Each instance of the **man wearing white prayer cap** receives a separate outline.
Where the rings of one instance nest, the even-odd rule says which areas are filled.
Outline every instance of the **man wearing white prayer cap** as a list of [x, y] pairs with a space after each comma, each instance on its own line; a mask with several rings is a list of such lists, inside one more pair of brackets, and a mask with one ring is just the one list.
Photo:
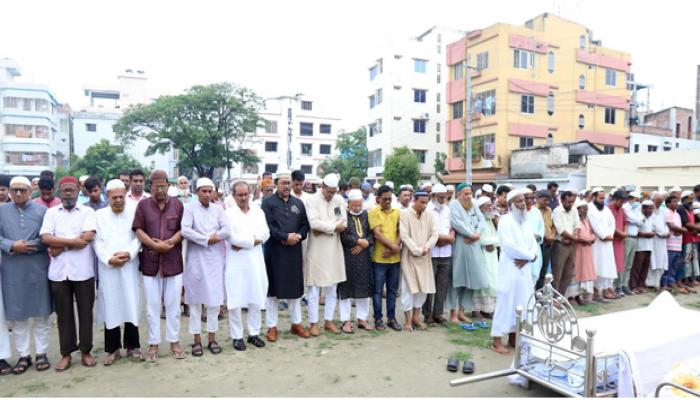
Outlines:
[[[187, 264], [183, 274], [183, 282], [185, 290], [185, 303], [190, 307], [189, 333], [194, 335], [194, 342], [192, 346], [192, 356], [199, 357], [203, 355], [203, 348], [201, 336], [202, 308], [206, 309], [206, 320], [208, 335], [208, 348], [212, 354], [219, 354], [221, 349], [216, 340], [215, 335], [218, 329], [218, 318], [220, 307], [224, 302], [225, 294], [225, 288], [223, 279], [225, 263], [223, 248], [219, 243], [227, 239], [230, 235], [230, 226], [224, 210], [218, 206], [212, 206], [211, 197], [214, 190], [214, 183], [208, 178], [199, 178], [196, 183], [196, 194], [199, 200], [185, 205], [182, 221], [182, 236], [189, 241], [186, 253]], [[234, 348], [238, 350], [245, 349], [245, 345], [241, 341], [234, 341]]]
[[307, 199], [305, 205], [310, 230], [305, 259], [305, 283], [307, 287], [308, 315], [310, 325], [309, 332], [313, 337], [321, 334], [318, 327], [320, 290], [325, 287], [324, 329], [336, 334], [342, 332], [332, 323], [337, 299], [337, 284], [346, 280], [345, 259], [340, 234], [347, 229], [347, 214], [345, 200], [340, 196], [336, 196], [339, 182], [336, 174], [327, 174], [323, 180], [323, 188]]
[[[651, 263], [652, 253], [654, 249], [653, 241], [656, 236], [654, 229], [654, 222], [652, 218], [655, 207], [654, 203], [650, 200], [646, 200], [641, 203], [642, 224], [638, 227], [637, 234], [637, 245], [632, 267], [629, 277], [629, 287], [632, 293], [637, 294], [644, 293], [647, 291], [645, 282], [647, 278]], [[638, 192], [634, 192], [629, 194], [631, 197]], [[632, 224], [628, 227], [631, 231]]]
[[638, 234], [639, 230], [642, 226], [645, 219], [640, 206], [640, 202], [641, 194], [634, 190], [629, 193], [627, 202], [622, 205], [628, 226], [628, 237], [624, 239], [624, 245], [625, 267], [623, 271], [618, 272], [618, 277], [615, 281], [613, 286], [618, 294], [621, 292], [627, 295], [631, 295], [635, 294], [629, 283], [630, 279], [630, 275], [636, 256], [638, 241]]
[[90, 177], [87, 175], [83, 175], [78, 178], [79, 184], [79, 188], [80, 192], [78, 196], [77, 203], [81, 204], [85, 203], [89, 201], [89, 197], [85, 185], [86, 180]]
[[447, 195], [446, 204], [449, 206], [450, 203], [454, 197], [455, 190], [455, 186], [453, 185], [447, 185], [446, 187]]
[[373, 195], [376, 199], [378, 188], [381, 187], [381, 184], [378, 182], [376, 182], [372, 187], [373, 191]]
[[[482, 186], [481, 191], [481, 196], [487, 196], [487, 197], [491, 198], [495, 197], [493, 195], [494, 189], [490, 184], [486, 184]], [[477, 195], [477, 199], [479, 196], [480, 195]]]

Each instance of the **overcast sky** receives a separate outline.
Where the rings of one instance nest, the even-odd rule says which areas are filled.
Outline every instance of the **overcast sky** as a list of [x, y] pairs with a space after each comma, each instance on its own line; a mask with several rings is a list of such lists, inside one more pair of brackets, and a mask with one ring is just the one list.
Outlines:
[[696, 22], [700, 4], [693, 1], [531, 0], [497, 1], [377, 0], [329, 1], [144, 1], [53, 1], [34, 0], [3, 2], [0, 18], [3, 34], [0, 43], [0, 58], [9, 57], [20, 63], [24, 81], [47, 84], [56, 91], [59, 102], [69, 103], [75, 109], [86, 104], [81, 88], [86, 84], [117, 85], [116, 75], [128, 68], [145, 70], [149, 77], [149, 88], [175, 95], [191, 85], [227, 81], [246, 86], [268, 97], [301, 93], [312, 99], [330, 116], [343, 118], [342, 127], [351, 130], [364, 123], [367, 110], [368, 68], [376, 56], [371, 53], [376, 44], [418, 35], [436, 25], [472, 31], [499, 22], [519, 25], [542, 12], [550, 12], [584, 25], [594, 32], [594, 39], [602, 39], [604, 46], [632, 54], [633, 69], [638, 81], [654, 85], [651, 95], [651, 109], [674, 106], [693, 107], [695, 100], [696, 72], [700, 59], [700, 23]]

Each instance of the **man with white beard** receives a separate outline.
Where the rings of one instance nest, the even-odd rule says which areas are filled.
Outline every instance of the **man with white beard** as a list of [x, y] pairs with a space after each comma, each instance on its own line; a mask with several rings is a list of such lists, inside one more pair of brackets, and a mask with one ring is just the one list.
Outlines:
[[508, 334], [508, 346], [515, 347], [516, 310], [519, 305], [525, 307], [530, 297], [533, 293], [533, 285], [530, 263], [537, 261], [537, 251], [538, 245], [527, 219], [527, 213], [525, 199], [522, 193], [517, 190], [511, 190], [506, 197], [509, 213], [499, 218], [498, 233], [501, 250], [498, 278], [498, 296], [491, 334], [493, 338], [492, 350], [503, 355], [509, 355], [513, 354], [502, 344], [502, 337]]
[[667, 239], [671, 234], [665, 219], [664, 209], [661, 207], [664, 202], [664, 195], [660, 192], [654, 194], [652, 199], [654, 203], [654, 210], [650, 218], [653, 226], [653, 231], [656, 235], [653, 239], [653, 243], [650, 267], [645, 283], [646, 286], [658, 290], [662, 276], [668, 267]]
[[487, 279], [487, 288], [475, 292], [472, 316], [476, 319], [480, 321], [486, 318], [492, 318], [496, 303], [498, 284], [498, 251], [499, 243], [498, 234], [494, 222], [496, 216], [492, 209], [492, 203], [490, 197], [483, 196], [477, 199], [476, 204], [484, 216], [485, 222], [485, 226], [482, 232], [481, 242], [484, 265], [484, 269]]
[[605, 206], [605, 191], [600, 187], [596, 187], [593, 191], [593, 200], [589, 205], [588, 218], [596, 237], [593, 247], [594, 260], [597, 278], [595, 283], [594, 298], [596, 301], [602, 297], [609, 299], [617, 299], [614, 293], [609, 293], [612, 291], [613, 281], [617, 276], [617, 272], [612, 242], [614, 237], [615, 229], [615, 220], [609, 208]]

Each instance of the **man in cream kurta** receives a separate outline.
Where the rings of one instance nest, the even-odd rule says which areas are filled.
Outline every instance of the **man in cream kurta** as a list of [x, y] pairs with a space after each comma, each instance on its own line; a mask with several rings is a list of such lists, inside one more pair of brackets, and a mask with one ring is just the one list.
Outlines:
[[596, 271], [596, 277], [594, 299], [598, 300], [602, 297], [613, 299], [615, 298], [614, 294], [606, 293], [612, 290], [613, 281], [617, 276], [617, 272], [612, 241], [615, 233], [615, 220], [609, 208], [604, 206], [605, 196], [605, 192], [601, 187], [593, 189], [593, 200], [589, 205], [588, 218], [596, 237], [593, 247], [594, 260]]
[[653, 243], [650, 267], [645, 283], [645, 286], [658, 289], [660, 285], [661, 278], [668, 267], [668, 255], [666, 242], [667, 238], [671, 235], [669, 227], [666, 223], [664, 211], [661, 207], [664, 203], [664, 196], [660, 193], [655, 193], [652, 199], [655, 207], [650, 219], [652, 221], [653, 229], [656, 235], [653, 239]]
[[246, 350], [243, 341], [243, 331], [242, 308], [247, 307], [248, 343], [252, 343], [256, 347], [265, 347], [265, 342], [259, 337], [262, 321], [261, 309], [265, 306], [268, 288], [268, 282], [262, 246], [271, 236], [262, 209], [250, 205], [249, 201], [250, 195], [248, 185], [245, 181], [237, 181], [232, 188], [232, 195], [235, 202], [226, 212], [229, 221], [231, 232], [227, 240], [227, 248], [225, 278], [230, 331], [234, 342], [234, 347], [238, 350]]
[[420, 320], [420, 310], [429, 294], [435, 293], [435, 279], [430, 251], [437, 242], [439, 234], [434, 214], [426, 210], [429, 200], [429, 194], [424, 190], [418, 190], [414, 195], [414, 202], [412, 206], [400, 214], [399, 233], [403, 244], [401, 262], [402, 281], [401, 292], [401, 303], [405, 318], [404, 330], [412, 331], [414, 327], [426, 328]]
[[329, 174], [323, 179], [323, 188], [306, 200], [305, 204], [310, 230], [305, 261], [305, 284], [308, 288], [308, 316], [310, 324], [309, 334], [317, 337], [320, 333], [318, 327], [318, 314], [320, 290], [325, 287], [326, 297], [324, 311], [324, 329], [337, 334], [342, 332], [332, 323], [333, 319], [337, 297], [337, 284], [346, 280], [344, 253], [339, 233], [343, 232], [347, 227], [347, 216], [345, 200], [340, 196], [336, 196], [339, 181], [335, 174]]
[[127, 356], [136, 360], [142, 360], [138, 327], [141, 314], [141, 301], [139, 261], [138, 254], [141, 244], [131, 228], [136, 208], [132, 205], [126, 205], [126, 188], [121, 180], [115, 179], [108, 182], [106, 188], [109, 207], [98, 210], [95, 215], [97, 226], [95, 241], [95, 251], [98, 261], [98, 268], [100, 279], [100, 285], [97, 295], [95, 324], [105, 323], [105, 350], [108, 354], [104, 361], [104, 365], [110, 365], [123, 356], [118, 352], [122, 345], [120, 325], [124, 324], [123, 344], [127, 351]]

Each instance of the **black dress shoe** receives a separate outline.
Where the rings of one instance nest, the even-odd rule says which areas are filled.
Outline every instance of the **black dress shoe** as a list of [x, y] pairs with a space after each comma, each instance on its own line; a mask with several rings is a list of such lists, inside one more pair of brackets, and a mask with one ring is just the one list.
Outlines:
[[243, 340], [244, 339], [234, 339], [233, 342], [234, 349], [238, 351], [244, 351], [246, 350], [246, 346]]
[[634, 295], [634, 293], [627, 287], [622, 287], [622, 292], [626, 295]]

